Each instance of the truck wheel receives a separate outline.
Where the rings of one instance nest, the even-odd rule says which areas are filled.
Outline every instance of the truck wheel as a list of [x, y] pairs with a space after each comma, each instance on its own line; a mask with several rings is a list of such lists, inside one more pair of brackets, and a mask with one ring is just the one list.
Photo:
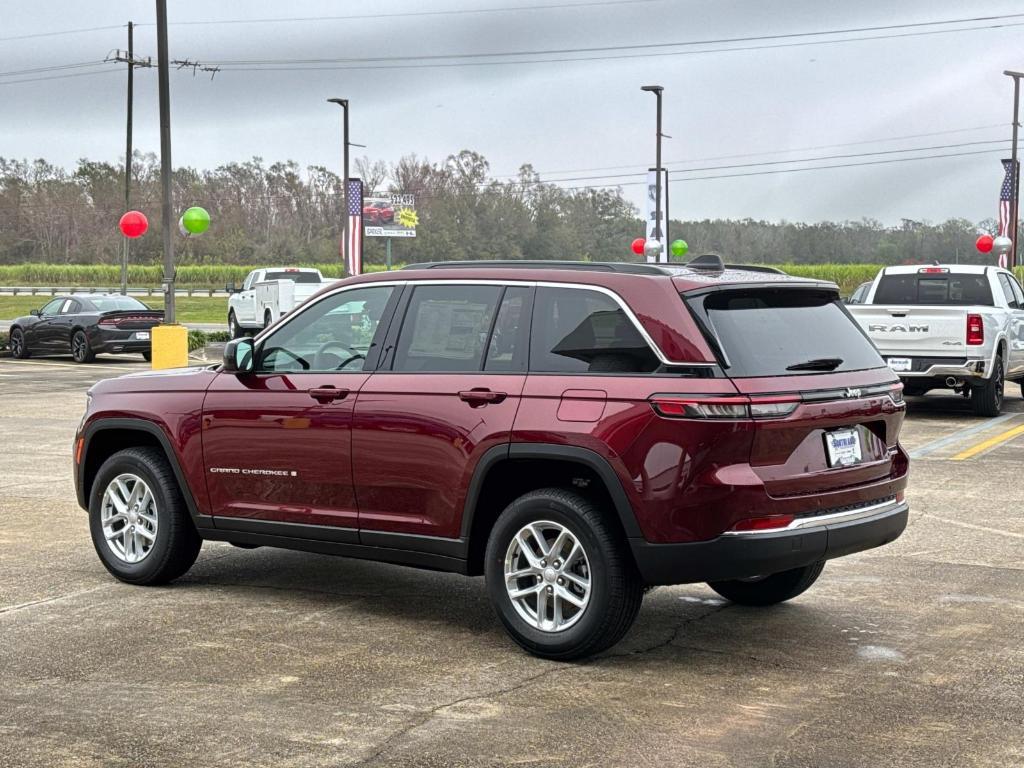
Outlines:
[[89, 503], [90, 532], [96, 551], [107, 570], [122, 582], [144, 585], [166, 583], [184, 574], [197, 558], [202, 542], [193, 524], [172, 470], [162, 452], [152, 447], [136, 447], [119, 451], [104, 462], [94, 480]]
[[708, 582], [708, 586], [720, 595], [737, 604], [751, 606], [768, 606], [789, 600], [803, 593], [816, 581], [823, 569], [824, 560], [810, 565], [774, 574], [755, 580], [737, 580]]
[[632, 625], [639, 610], [644, 588], [623, 538], [593, 503], [574, 493], [549, 487], [526, 494], [513, 501], [500, 515], [491, 532], [486, 549], [485, 578], [491, 602], [508, 633], [522, 648], [539, 657], [567, 661], [601, 652], [618, 642]]
[[268, 328], [272, 324], [273, 320], [272, 314], [270, 309], [265, 310], [264, 323], [264, 329]]
[[77, 363], [90, 363], [94, 361], [96, 353], [92, 350], [87, 337], [84, 331], [78, 330], [72, 335], [71, 344], [71, 349], [73, 360]]
[[971, 402], [972, 410], [975, 415], [992, 417], [1000, 415], [1004, 391], [1004, 375], [1001, 355], [996, 355], [992, 376], [983, 385], [971, 387]]
[[30, 356], [30, 352], [25, 342], [23, 330], [19, 328], [14, 328], [10, 334], [10, 346], [12, 357], [19, 359], [26, 359]]
[[237, 321], [234, 311], [230, 310], [228, 316], [228, 326], [230, 339], [239, 339], [243, 334], [242, 330]]

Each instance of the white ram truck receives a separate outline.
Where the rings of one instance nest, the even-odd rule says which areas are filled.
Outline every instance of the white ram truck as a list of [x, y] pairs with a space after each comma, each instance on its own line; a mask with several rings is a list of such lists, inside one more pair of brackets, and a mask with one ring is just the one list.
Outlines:
[[905, 386], [906, 395], [922, 395], [932, 389], [949, 388], [970, 399], [974, 413], [993, 417], [1001, 412], [1005, 380], [1024, 381], [1024, 292], [1012, 273], [999, 267], [975, 265], [888, 266], [879, 272], [868, 291], [864, 303], [847, 307]]
[[240, 290], [236, 290], [233, 282], [225, 286], [229, 296], [227, 321], [231, 338], [238, 338], [245, 333], [262, 330], [295, 308], [331, 281], [325, 280], [319, 269], [284, 267], [252, 270], [247, 276]]

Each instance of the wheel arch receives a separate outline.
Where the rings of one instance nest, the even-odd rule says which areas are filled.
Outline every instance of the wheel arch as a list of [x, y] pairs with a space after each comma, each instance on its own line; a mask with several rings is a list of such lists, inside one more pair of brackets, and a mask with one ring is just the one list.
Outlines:
[[622, 484], [610, 463], [598, 453], [582, 447], [553, 444], [509, 444], [495, 447], [486, 452], [477, 464], [464, 503], [460, 537], [465, 544], [468, 572], [472, 575], [483, 573], [483, 560], [488, 536], [498, 516], [512, 500], [532, 490], [547, 487], [566, 488], [598, 503], [625, 539], [643, 536]]
[[201, 514], [176, 454], [164, 430], [155, 423], [139, 419], [124, 419], [112, 418], [98, 420], [89, 424], [82, 436], [83, 442], [80, 461], [76, 468], [76, 487], [79, 505], [87, 510], [94, 480], [101, 466], [109, 457], [126, 448], [145, 446], [158, 448], [167, 460], [173, 472], [192, 519], [197, 528], [212, 528], [212, 517]]

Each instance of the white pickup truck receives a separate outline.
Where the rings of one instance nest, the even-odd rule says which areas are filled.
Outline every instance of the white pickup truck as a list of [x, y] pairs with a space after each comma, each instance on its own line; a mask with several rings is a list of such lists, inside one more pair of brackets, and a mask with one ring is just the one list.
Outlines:
[[1005, 380], [1024, 381], [1024, 292], [1012, 272], [992, 266], [968, 265], [888, 266], [878, 273], [862, 303], [847, 307], [904, 384], [907, 395], [922, 395], [931, 389], [948, 388], [969, 397], [975, 414], [993, 416], [1001, 411]]
[[317, 268], [288, 268], [255, 269], [248, 274], [240, 290], [236, 290], [234, 284], [228, 284], [229, 302], [227, 319], [231, 338], [238, 338], [246, 332], [261, 330], [292, 310], [328, 283]]

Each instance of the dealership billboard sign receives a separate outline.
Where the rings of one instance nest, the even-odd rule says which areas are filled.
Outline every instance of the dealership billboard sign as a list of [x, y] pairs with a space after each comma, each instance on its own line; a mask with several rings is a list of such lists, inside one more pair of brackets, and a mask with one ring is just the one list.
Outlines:
[[415, 237], [418, 220], [414, 195], [406, 194], [389, 194], [377, 193], [372, 196], [366, 197], [363, 204], [363, 220], [365, 236], [370, 237], [402, 238]]

